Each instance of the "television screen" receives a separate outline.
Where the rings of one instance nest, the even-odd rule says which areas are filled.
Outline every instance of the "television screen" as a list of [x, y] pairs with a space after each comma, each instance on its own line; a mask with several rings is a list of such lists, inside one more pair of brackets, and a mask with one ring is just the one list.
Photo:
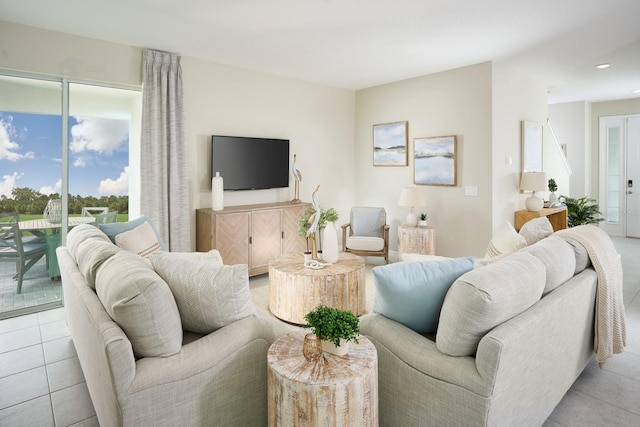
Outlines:
[[288, 187], [289, 183], [289, 140], [212, 135], [211, 170], [212, 178], [218, 171], [223, 178], [224, 190], [245, 190], [279, 188]]

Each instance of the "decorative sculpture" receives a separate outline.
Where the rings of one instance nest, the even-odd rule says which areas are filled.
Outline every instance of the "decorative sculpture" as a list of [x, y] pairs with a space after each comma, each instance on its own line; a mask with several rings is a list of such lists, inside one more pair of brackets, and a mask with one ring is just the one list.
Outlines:
[[295, 199], [291, 200], [291, 204], [298, 204], [302, 202], [299, 198], [299, 188], [300, 182], [302, 178], [302, 174], [296, 167], [296, 156], [294, 153], [294, 160], [292, 166], [292, 174], [294, 178], [294, 183], [295, 187], [294, 194], [294, 198]]

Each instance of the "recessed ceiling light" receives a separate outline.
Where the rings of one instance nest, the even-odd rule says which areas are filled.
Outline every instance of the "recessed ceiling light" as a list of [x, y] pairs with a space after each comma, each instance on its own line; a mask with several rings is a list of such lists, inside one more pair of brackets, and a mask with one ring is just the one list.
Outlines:
[[601, 69], [605, 69], [610, 67], [612, 65], [609, 63], [604, 63], [596, 65], [596, 68]]

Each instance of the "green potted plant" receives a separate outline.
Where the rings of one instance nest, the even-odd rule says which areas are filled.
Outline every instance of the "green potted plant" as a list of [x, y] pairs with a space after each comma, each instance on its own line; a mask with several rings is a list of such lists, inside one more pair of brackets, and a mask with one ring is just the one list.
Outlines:
[[598, 205], [595, 199], [585, 196], [578, 199], [565, 196], [561, 196], [567, 208], [568, 222], [568, 227], [573, 227], [584, 224], [596, 223], [602, 220], [599, 216], [601, 213]]
[[320, 305], [304, 316], [307, 323], [304, 327], [311, 328], [312, 332], [322, 341], [322, 350], [337, 355], [343, 355], [347, 353], [349, 342], [352, 341], [359, 343], [358, 339], [360, 331], [359, 324], [359, 320], [350, 310], [342, 310]]
[[428, 216], [425, 212], [421, 212], [419, 216], [419, 219], [418, 226], [427, 226], [427, 222]]
[[548, 188], [550, 192], [549, 197], [550, 207], [554, 207], [554, 206], [557, 202], [557, 197], [555, 193], [556, 192], [558, 188], [556, 183], [554, 179], [551, 177], [548, 181]]
[[[328, 223], [333, 223], [337, 221], [339, 217], [337, 212], [333, 207], [327, 210], [321, 209], [316, 234], [318, 236], [317, 249], [318, 253], [322, 253], [322, 247], [321, 236]], [[307, 236], [307, 231], [315, 219], [316, 212], [314, 208], [312, 207], [306, 209], [297, 222], [298, 228], [298, 235], [307, 238], [307, 250], [305, 251], [305, 255], [312, 253], [312, 251], [309, 245], [309, 236]], [[335, 243], [337, 249], [337, 235]], [[315, 239], [315, 235], [310, 238]], [[336, 260], [330, 262], [335, 262]]]

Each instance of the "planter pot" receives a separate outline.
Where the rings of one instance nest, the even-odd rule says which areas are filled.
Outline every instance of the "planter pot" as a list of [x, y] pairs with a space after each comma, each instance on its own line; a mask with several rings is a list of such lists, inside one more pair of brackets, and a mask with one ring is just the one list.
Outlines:
[[346, 355], [348, 353], [349, 347], [350, 342], [340, 338], [340, 346], [336, 347], [332, 342], [324, 340], [321, 341], [322, 345], [322, 350], [328, 353], [340, 356]]
[[425, 227], [428, 225], [427, 222], [427, 220], [421, 220], [419, 221], [418, 222], [418, 226]]

